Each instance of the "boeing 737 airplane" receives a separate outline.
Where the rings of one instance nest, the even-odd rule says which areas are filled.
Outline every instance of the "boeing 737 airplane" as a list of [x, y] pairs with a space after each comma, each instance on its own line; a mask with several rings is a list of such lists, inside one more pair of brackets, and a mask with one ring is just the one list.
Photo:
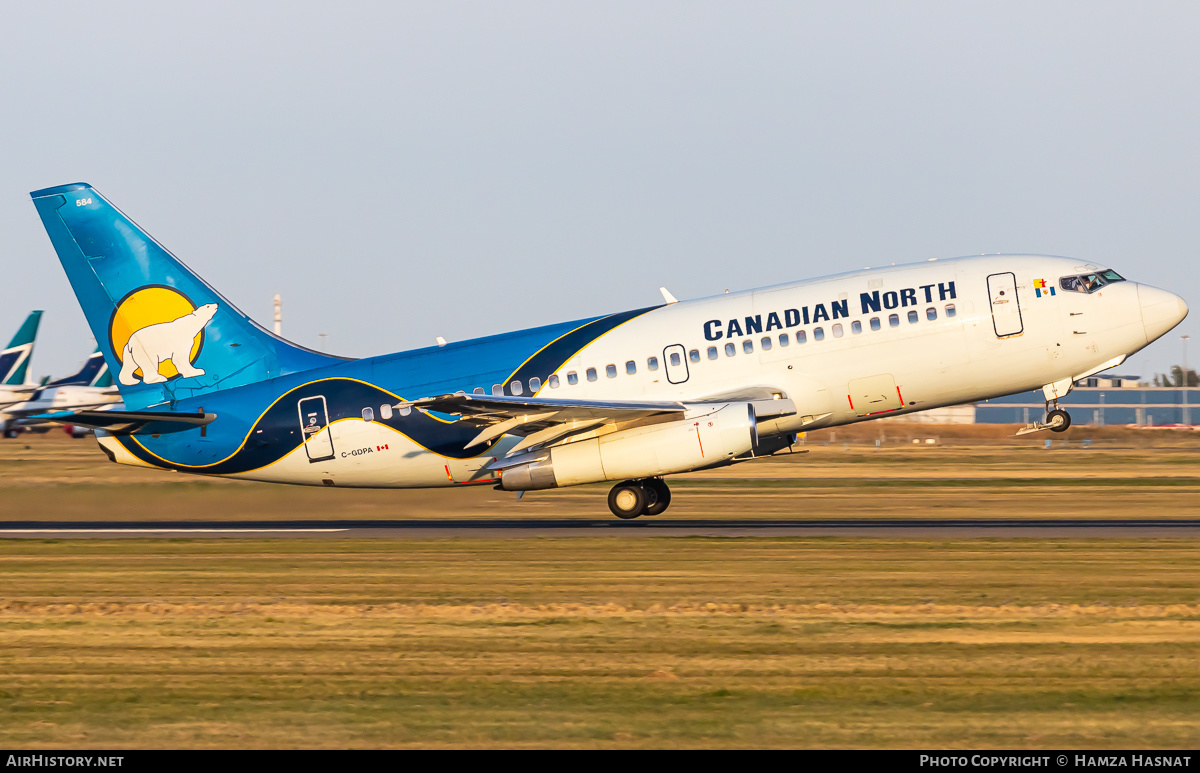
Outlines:
[[103, 451], [115, 462], [212, 475], [307, 485], [392, 488], [482, 485], [518, 492], [613, 480], [608, 507], [621, 519], [660, 514], [671, 501], [663, 476], [724, 466], [787, 449], [797, 433], [1042, 388], [1048, 413], [1038, 428], [1063, 431], [1071, 420], [1056, 404], [1076, 380], [1115, 366], [1180, 323], [1189, 308], [1173, 293], [1128, 281], [1112, 268], [1075, 259], [1033, 255], [989, 255], [865, 270], [677, 303], [665, 290], [663, 305], [359, 360], [338, 359], [286, 342], [253, 322], [87, 184], [73, 184], [32, 192], [32, 198], [124, 399], [124, 411], [59, 411], [42, 417], [95, 428]]

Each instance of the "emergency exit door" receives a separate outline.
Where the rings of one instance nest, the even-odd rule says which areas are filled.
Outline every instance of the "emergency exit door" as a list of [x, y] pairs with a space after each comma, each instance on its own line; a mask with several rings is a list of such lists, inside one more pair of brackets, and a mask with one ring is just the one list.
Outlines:
[[1015, 274], [1010, 272], [990, 275], [987, 280], [995, 333], [1001, 338], [1023, 333], [1023, 321], [1018, 299]]
[[298, 404], [299, 417], [304, 445], [310, 463], [327, 460], [334, 457], [334, 451], [331, 432], [329, 426], [326, 399], [322, 396], [301, 399]]

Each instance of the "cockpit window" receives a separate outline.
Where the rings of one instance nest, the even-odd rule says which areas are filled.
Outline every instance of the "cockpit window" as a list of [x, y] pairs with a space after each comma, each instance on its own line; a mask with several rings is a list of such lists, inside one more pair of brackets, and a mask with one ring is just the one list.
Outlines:
[[1109, 284], [1126, 280], [1116, 272], [1110, 269], [1099, 272], [1064, 277], [1060, 278], [1060, 286], [1063, 290], [1086, 293], [1092, 293]]

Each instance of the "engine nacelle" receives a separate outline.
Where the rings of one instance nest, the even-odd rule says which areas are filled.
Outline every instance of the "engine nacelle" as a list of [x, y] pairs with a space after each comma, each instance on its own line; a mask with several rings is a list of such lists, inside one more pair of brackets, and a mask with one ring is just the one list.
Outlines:
[[746, 402], [718, 406], [703, 406], [690, 411], [681, 420], [622, 431], [599, 437], [555, 447], [526, 463], [501, 470], [501, 487], [506, 490], [535, 490], [597, 482], [644, 478], [687, 471], [718, 464], [751, 450], [757, 443], [755, 408]]

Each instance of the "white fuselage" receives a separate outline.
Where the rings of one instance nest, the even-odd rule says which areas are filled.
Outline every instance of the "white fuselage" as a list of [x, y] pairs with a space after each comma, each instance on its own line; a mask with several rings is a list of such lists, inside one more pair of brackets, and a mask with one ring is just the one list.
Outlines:
[[[1115, 365], [1173, 327], [1188, 313], [1185, 303], [1172, 294], [1128, 281], [1115, 282], [1092, 294], [1057, 289], [1060, 277], [1101, 268], [1075, 260], [1040, 256], [984, 256], [878, 269], [670, 304], [636, 317], [581, 348], [541, 385], [522, 384], [525, 394], [576, 400], [701, 401], [747, 389], [775, 388], [796, 404], [796, 414], [760, 422], [759, 435], [795, 432], [980, 400], [1057, 384], [1064, 395], [1073, 380]], [[343, 418], [326, 428], [336, 453], [327, 463], [310, 464], [302, 447], [271, 465], [236, 477], [311, 484], [333, 479], [337, 485], [396, 487], [446, 486], [489, 479], [480, 470], [518, 441], [509, 437], [479, 457], [464, 460], [441, 457], [377, 422]], [[493, 384], [462, 383], [462, 391], [491, 393]], [[108, 444], [122, 461], [137, 463], [117, 444]]]

